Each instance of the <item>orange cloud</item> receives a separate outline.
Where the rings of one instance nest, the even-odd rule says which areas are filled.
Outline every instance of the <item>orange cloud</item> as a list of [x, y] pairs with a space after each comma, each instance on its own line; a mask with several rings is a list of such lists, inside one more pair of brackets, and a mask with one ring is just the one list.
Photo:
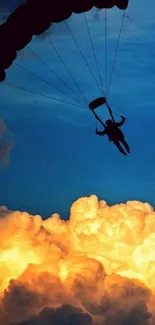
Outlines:
[[0, 302], [0, 325], [18, 324], [23, 325], [56, 325], [64, 323], [68, 325], [72, 323], [90, 325], [124, 325], [128, 324], [143, 325], [154, 324], [155, 260], [154, 256], [155, 248], [155, 212], [149, 204], [136, 201], [130, 201], [125, 204], [119, 204], [109, 207], [105, 201], [99, 201], [95, 194], [89, 197], [81, 198], [72, 205], [70, 212], [70, 218], [67, 222], [61, 219], [58, 213], [43, 221], [39, 215], [32, 216], [25, 212], [14, 211], [16, 212], [7, 211], [5, 207], [0, 208]]

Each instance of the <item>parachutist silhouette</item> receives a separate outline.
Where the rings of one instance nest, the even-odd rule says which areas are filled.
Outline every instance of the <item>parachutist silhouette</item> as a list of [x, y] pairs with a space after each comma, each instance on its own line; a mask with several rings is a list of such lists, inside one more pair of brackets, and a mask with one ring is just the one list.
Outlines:
[[[128, 153], [130, 153], [130, 149], [129, 146], [125, 140], [123, 132], [119, 129], [124, 123], [126, 119], [121, 115], [117, 113], [114, 113], [118, 115], [123, 119], [119, 122], [115, 122], [115, 121], [112, 110], [108, 104], [106, 99], [105, 97], [101, 97], [92, 101], [89, 105], [89, 107], [97, 120], [103, 125], [104, 129], [103, 131], [98, 131], [96, 127], [96, 134], [102, 136], [107, 135], [109, 139], [109, 142], [113, 142], [118, 149], [122, 154], [127, 155], [120, 143], [121, 142], [124, 146]], [[103, 121], [100, 118], [95, 112], [95, 109], [100, 106], [105, 104], [107, 106], [111, 119], [108, 119], [104, 125]]]
[[96, 127], [96, 134], [102, 136], [107, 135], [109, 139], [109, 142], [113, 142], [114, 144], [122, 154], [127, 155], [126, 153], [120, 144], [120, 142], [123, 144], [128, 153], [130, 153], [130, 149], [126, 141], [125, 140], [123, 132], [119, 129], [124, 123], [126, 119], [124, 118], [126, 117], [121, 116], [122, 119], [123, 120], [117, 123], [114, 119], [112, 120], [108, 119], [106, 122], [105, 129], [102, 131], [98, 131]]

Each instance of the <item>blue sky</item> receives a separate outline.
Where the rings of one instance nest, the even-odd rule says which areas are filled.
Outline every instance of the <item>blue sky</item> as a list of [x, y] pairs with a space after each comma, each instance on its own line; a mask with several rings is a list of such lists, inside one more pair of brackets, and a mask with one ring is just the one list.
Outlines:
[[[151, 0], [149, 8], [145, 2], [130, 0], [129, 8], [126, 14], [113, 77], [108, 99], [114, 110], [126, 116], [127, 121], [123, 128], [125, 136], [131, 148], [131, 154], [125, 157], [119, 153], [115, 147], [104, 138], [95, 136], [95, 120], [88, 109], [60, 103], [47, 98], [3, 85], [0, 85], [0, 117], [4, 122], [13, 135], [14, 146], [11, 150], [9, 163], [7, 167], [0, 169], [0, 205], [5, 205], [10, 209], [26, 210], [31, 213], [38, 213], [45, 217], [57, 211], [64, 217], [68, 216], [70, 206], [77, 198], [95, 193], [99, 198], [107, 200], [109, 204], [119, 203], [129, 200], [137, 200], [146, 201], [155, 206], [155, 130], [154, 125], [155, 121], [154, 96], [155, 67], [154, 56], [155, 50], [154, 39], [155, 3]], [[77, 92], [75, 86], [59, 60], [48, 40], [48, 36], [56, 46], [82, 91], [88, 102], [100, 95], [98, 88], [65, 26], [61, 24], [53, 26], [47, 33], [39, 37], [34, 37], [29, 46], [19, 53], [16, 63], [39, 76], [68, 94], [73, 95], [55, 75], [34, 55], [33, 51], [62, 79]], [[7, 72], [7, 80], [3, 83], [15, 85], [69, 102], [71, 99], [45, 83], [39, 80], [15, 64]], [[104, 11], [99, 13], [99, 19], [94, 19], [95, 11], [91, 10], [87, 16], [102, 76], [104, 82]], [[68, 22], [93, 72], [97, 77], [97, 73], [83, 15], [74, 15]], [[122, 13], [116, 9], [108, 10], [108, 76], [111, 67], [119, 29]], [[5, 14], [14, 7], [12, 1], [5, 1], [5, 5], [1, 5]], [[104, 110], [103, 118], [109, 117]]]

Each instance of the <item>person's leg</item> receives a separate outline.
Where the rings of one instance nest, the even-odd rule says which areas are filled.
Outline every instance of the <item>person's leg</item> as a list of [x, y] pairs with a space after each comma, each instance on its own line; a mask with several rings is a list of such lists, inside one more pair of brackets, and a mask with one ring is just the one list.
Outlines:
[[127, 155], [123, 149], [118, 141], [113, 141], [113, 142], [121, 153], [125, 155]]
[[128, 144], [125, 140], [124, 135], [122, 132], [123, 131], [119, 132], [119, 134], [118, 141], [122, 143], [127, 151], [129, 153], [130, 153], [130, 149]]
[[125, 140], [123, 141], [122, 142], [122, 143], [126, 149], [128, 153], [130, 153], [130, 149], [128, 144]]

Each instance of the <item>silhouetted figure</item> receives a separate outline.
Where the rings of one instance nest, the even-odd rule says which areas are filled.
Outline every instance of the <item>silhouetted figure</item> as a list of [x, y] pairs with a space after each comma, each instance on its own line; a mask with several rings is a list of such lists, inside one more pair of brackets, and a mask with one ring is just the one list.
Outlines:
[[106, 122], [105, 129], [102, 131], [98, 131], [96, 128], [96, 134], [102, 136], [107, 135], [110, 142], [112, 141], [117, 147], [120, 152], [125, 155], [127, 155], [126, 153], [120, 144], [120, 142], [123, 144], [128, 153], [130, 153], [130, 149], [126, 141], [125, 140], [123, 132], [119, 129], [124, 123], [126, 119], [124, 118], [126, 117], [121, 116], [122, 120], [122, 121], [118, 123], [113, 120], [113, 121], [109, 119]]

